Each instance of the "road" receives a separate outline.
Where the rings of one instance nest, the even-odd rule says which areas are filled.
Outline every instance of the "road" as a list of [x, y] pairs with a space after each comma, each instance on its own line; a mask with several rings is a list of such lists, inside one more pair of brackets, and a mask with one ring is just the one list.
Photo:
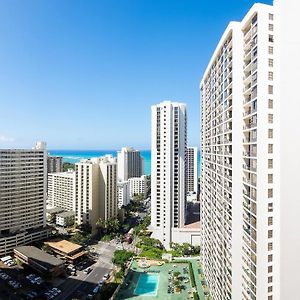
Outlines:
[[75, 294], [82, 294], [86, 295], [92, 292], [95, 287], [103, 277], [104, 274], [109, 273], [113, 269], [113, 265], [111, 261], [116, 247], [115, 244], [100, 242], [92, 247], [94, 252], [98, 253], [99, 257], [95, 264], [91, 265], [92, 271], [87, 275], [82, 271], [77, 271], [77, 276], [69, 276], [63, 284], [59, 287], [62, 291], [59, 297], [55, 298], [58, 300], [72, 299]]

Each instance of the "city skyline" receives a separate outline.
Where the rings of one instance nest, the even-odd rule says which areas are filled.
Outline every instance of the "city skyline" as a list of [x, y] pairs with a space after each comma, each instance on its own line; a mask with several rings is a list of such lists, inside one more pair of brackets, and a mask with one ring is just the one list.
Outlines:
[[[0, 116], [0, 148], [29, 148], [35, 140], [47, 140], [49, 149], [117, 149], [127, 144], [132, 144], [139, 149], [150, 149], [150, 117], [148, 107], [160, 101], [171, 99], [186, 103], [189, 116], [189, 133], [188, 144], [199, 146], [198, 128], [200, 127], [198, 85], [209, 57], [229, 20], [239, 20], [255, 1], [231, 4], [226, 1], [218, 1], [218, 5], [209, 1], [191, 1], [188, 6], [178, 1], [154, 2], [135, 2], [119, 1], [117, 6], [114, 2], [90, 2], [88, 7], [78, 2], [59, 2], [45, 1], [38, 3], [31, 1], [13, 3], [1, 2], [1, 22], [3, 46], [0, 53], [2, 69], [1, 75], [1, 96], [3, 100]], [[272, 1], [261, 1], [268, 4]]]

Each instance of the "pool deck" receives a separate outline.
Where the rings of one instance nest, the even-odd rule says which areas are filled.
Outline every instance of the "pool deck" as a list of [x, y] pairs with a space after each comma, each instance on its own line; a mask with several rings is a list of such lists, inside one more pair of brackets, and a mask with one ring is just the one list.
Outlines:
[[[192, 294], [193, 289], [191, 285], [188, 263], [172, 262], [163, 264], [162, 266], [152, 266], [148, 268], [143, 269], [139, 267], [136, 261], [133, 261], [130, 270], [121, 287], [115, 299], [118, 300], [132, 299], [133, 300], [151, 300], [155, 299], [172, 300], [183, 300], [193, 299]], [[145, 295], [136, 295], [135, 292], [139, 278], [140, 274], [146, 273], [151, 274], [159, 274], [159, 279], [157, 293], [155, 296]], [[169, 273], [171, 269], [173, 272], [180, 271], [180, 276], [184, 276], [186, 279], [181, 281], [185, 288], [179, 293], [168, 293], [169, 278], [171, 275]], [[200, 300], [204, 300], [205, 298], [203, 290], [199, 273], [200, 273], [200, 267], [196, 260], [191, 260], [192, 266], [197, 288], [197, 290]], [[184, 273], [184, 267], [188, 271]]]

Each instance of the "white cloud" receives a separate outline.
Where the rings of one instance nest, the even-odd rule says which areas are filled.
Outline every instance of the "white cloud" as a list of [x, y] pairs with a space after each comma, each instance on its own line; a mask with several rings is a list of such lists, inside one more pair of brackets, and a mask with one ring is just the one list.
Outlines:
[[2, 134], [0, 134], [0, 142], [5, 142], [3, 143], [10, 142], [14, 142], [15, 140], [15, 138], [6, 136]]

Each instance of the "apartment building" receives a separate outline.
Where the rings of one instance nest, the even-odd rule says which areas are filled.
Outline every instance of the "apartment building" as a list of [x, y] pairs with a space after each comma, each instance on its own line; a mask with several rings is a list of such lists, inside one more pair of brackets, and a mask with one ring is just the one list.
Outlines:
[[[275, 85], [274, 83], [275, 93], [278, 97], [278, 101], [274, 101], [274, 134], [280, 133], [280, 150], [277, 161], [274, 158], [274, 196], [280, 191], [280, 203], [274, 201], [274, 217], [273, 221], [275, 227], [280, 226], [280, 240], [274, 247], [274, 260], [280, 260], [280, 266], [274, 263], [275, 272], [279, 272], [280, 277], [274, 277], [274, 299], [297, 299], [299, 290], [300, 280], [299, 274], [300, 264], [300, 258], [299, 254], [300, 250], [300, 225], [299, 218], [300, 204], [299, 197], [300, 175], [299, 177], [300, 163], [299, 157], [300, 149], [299, 104], [299, 86], [300, 78], [299, 74], [300, 62], [299, 58], [300, 48], [299, 21], [299, 14], [300, 2], [297, 0], [274, 0], [275, 16], [274, 15], [275, 28], [274, 67], [279, 69], [274, 74]], [[274, 150], [277, 154], [278, 145], [274, 143]], [[280, 165], [280, 171], [276, 168]], [[279, 121], [278, 114], [280, 115]]]
[[174, 229], [183, 227], [185, 223], [186, 195], [186, 164], [185, 164], [187, 136], [187, 124], [186, 105], [182, 103], [164, 101], [157, 105], [152, 105], [152, 118], [151, 167], [151, 230], [153, 230], [152, 236], [160, 240], [166, 248], [170, 248], [170, 243], [175, 242], [174, 235]]
[[129, 184], [129, 192], [130, 198], [131, 198], [136, 195], [142, 194], [146, 195], [147, 193], [147, 176], [145, 175], [140, 176], [142, 177], [137, 177], [131, 178], [128, 180]]
[[76, 193], [75, 198], [75, 208], [74, 210], [76, 215], [75, 218], [77, 224], [84, 226], [86, 225], [91, 226], [93, 232], [96, 228], [96, 223], [100, 216], [100, 172], [99, 165], [94, 163], [90, 160], [81, 160], [80, 162], [75, 164], [75, 183], [76, 181], [75, 188]]
[[47, 167], [48, 173], [62, 172], [63, 170], [63, 158], [60, 156], [47, 156]]
[[121, 207], [128, 205], [130, 202], [129, 187], [129, 183], [128, 181], [124, 181], [120, 182], [120, 180], [117, 184], [117, 192], [118, 204], [118, 208], [123, 208]]
[[100, 206], [101, 204], [100, 211], [100, 216], [103, 221], [108, 219], [117, 217], [118, 208], [117, 181], [117, 159], [109, 154], [98, 159], [99, 163], [100, 171]]
[[187, 147], [187, 158], [186, 156], [187, 162], [186, 160], [187, 168], [187, 193], [196, 193], [197, 195], [198, 187], [198, 151], [197, 147]]
[[67, 211], [76, 211], [76, 201], [75, 203], [76, 197], [75, 198], [76, 193], [76, 175], [75, 171], [71, 170], [67, 172], [53, 173], [48, 173], [48, 188], [47, 197], [48, 195], [47, 204], [48, 206], [62, 208]]
[[275, 17], [273, 7], [262, 4], [255, 4], [241, 22], [231, 22], [225, 31], [211, 59], [200, 84], [202, 113], [201, 138], [202, 162], [201, 182], [202, 190], [201, 200], [202, 210], [201, 220], [202, 224], [202, 261], [213, 299], [219, 300], [228, 299], [238, 300], [243, 299], [274, 299], [274, 283], [278, 276], [277, 267], [278, 261], [274, 260], [274, 245], [279, 229], [274, 222], [274, 212], [277, 208], [274, 200], [278, 197], [274, 188], [274, 174], [278, 171], [275, 161], [275, 150], [278, 145], [277, 134], [274, 130], [274, 107], [276, 99], [274, 93], [274, 78], [276, 74], [274, 63]]
[[136, 150], [131, 147], [124, 147], [117, 153], [118, 171], [118, 180], [122, 181], [126, 181], [130, 178], [135, 177], [139, 177], [143, 175], [144, 173], [144, 160], [140, 153], [140, 151]]
[[32, 149], [0, 149], [0, 254], [1, 256], [12, 252], [14, 247], [27, 244], [48, 237], [48, 232], [46, 225], [45, 215], [46, 195], [47, 173], [47, 155], [45, 143], [38, 143], [37, 148]]

